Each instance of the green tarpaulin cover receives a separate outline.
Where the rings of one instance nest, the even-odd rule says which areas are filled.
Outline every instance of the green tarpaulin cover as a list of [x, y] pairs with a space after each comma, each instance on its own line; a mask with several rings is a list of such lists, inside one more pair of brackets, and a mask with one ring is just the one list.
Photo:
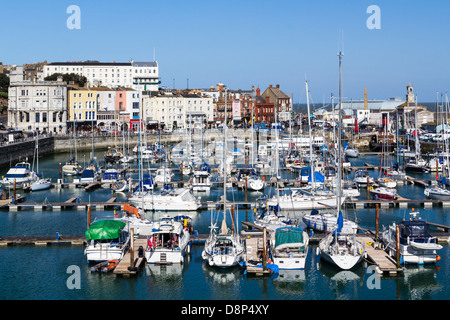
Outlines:
[[100, 220], [92, 223], [89, 228], [85, 233], [87, 241], [94, 240], [101, 240], [114, 239], [119, 238], [121, 231], [126, 225], [124, 222], [115, 220]]
[[293, 227], [292, 228], [288, 227], [289, 228], [280, 228], [276, 230], [275, 247], [287, 243], [302, 243], [303, 241], [303, 231], [301, 228]]

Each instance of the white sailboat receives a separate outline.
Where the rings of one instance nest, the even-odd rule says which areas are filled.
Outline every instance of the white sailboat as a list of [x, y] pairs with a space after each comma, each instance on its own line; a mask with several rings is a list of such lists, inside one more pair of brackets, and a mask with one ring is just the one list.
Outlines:
[[[223, 184], [223, 217], [221, 230], [220, 234], [216, 232], [216, 223], [211, 220], [210, 233], [205, 243], [204, 249], [202, 252], [202, 258], [211, 266], [223, 268], [228, 268], [238, 265], [244, 258], [244, 246], [237, 231], [237, 225], [233, 228], [231, 233], [229, 233], [226, 223], [226, 184], [227, 180], [226, 159], [226, 153], [227, 151], [226, 146], [227, 138], [226, 134], [227, 122], [227, 112], [225, 109], [224, 126], [223, 162], [224, 183]], [[227, 90], [225, 90], [225, 106], [227, 106]], [[238, 219], [232, 219], [233, 222]]]
[[[337, 211], [337, 228], [333, 230], [329, 233], [319, 242], [318, 249], [321, 259], [341, 269], [346, 270], [352, 269], [354, 267], [362, 261], [365, 253], [364, 245], [356, 239], [354, 234], [345, 234], [341, 233], [344, 224], [344, 220], [339, 205]], [[339, 92], [339, 123], [342, 124], [341, 115], [341, 109], [342, 105], [341, 100], [341, 69], [342, 53], [339, 53], [339, 67], [340, 71]], [[339, 164], [338, 169], [338, 189], [337, 194], [339, 200], [341, 197], [341, 167]], [[339, 133], [338, 138], [339, 144], [338, 155], [338, 159], [341, 159], [340, 155], [341, 151], [341, 136]]]
[[47, 178], [39, 178], [39, 140], [37, 135], [36, 140], [35, 156], [36, 162], [36, 171], [38, 178], [37, 180], [32, 182], [30, 186], [32, 191], [37, 191], [50, 189], [52, 185], [51, 183], [51, 179]]

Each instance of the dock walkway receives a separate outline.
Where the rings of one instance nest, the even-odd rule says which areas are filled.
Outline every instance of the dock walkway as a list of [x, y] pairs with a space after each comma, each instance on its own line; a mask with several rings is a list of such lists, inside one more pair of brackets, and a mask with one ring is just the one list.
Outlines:
[[133, 240], [133, 251], [129, 250], [127, 252], [124, 256], [120, 261], [117, 266], [114, 270], [113, 273], [117, 275], [126, 276], [136, 275], [139, 270], [141, 266], [145, 261], [145, 258], [139, 256], [139, 247], [141, 247], [145, 250], [147, 243], [147, 238], [137, 238]]

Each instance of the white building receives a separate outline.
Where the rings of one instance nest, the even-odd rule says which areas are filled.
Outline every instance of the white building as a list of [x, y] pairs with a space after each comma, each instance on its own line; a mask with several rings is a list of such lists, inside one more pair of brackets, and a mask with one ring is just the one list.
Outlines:
[[23, 67], [18, 67], [11, 73], [10, 80], [10, 86], [8, 92], [8, 126], [19, 130], [28, 131], [34, 131], [58, 133], [65, 133], [67, 126], [67, 84], [60, 78], [56, 81], [24, 81]]
[[183, 94], [168, 92], [160, 92], [156, 94], [143, 96], [143, 119], [147, 124], [150, 122], [158, 122], [165, 125], [180, 128], [188, 128], [189, 115], [191, 115], [192, 125], [193, 127], [200, 128], [202, 123], [213, 121], [214, 113], [214, 107], [213, 98], [210, 96], [202, 96], [194, 94]]
[[54, 62], [44, 66], [43, 73], [44, 78], [55, 73], [69, 74], [72, 73], [86, 77], [89, 85], [97, 87], [104, 86], [113, 88], [118, 87], [125, 87], [132, 88], [136, 90], [140, 90], [157, 91], [160, 83], [159, 76], [159, 70], [157, 61], [147, 62], [136, 62], [132, 61], [124, 63], [91, 61], [79, 62]]

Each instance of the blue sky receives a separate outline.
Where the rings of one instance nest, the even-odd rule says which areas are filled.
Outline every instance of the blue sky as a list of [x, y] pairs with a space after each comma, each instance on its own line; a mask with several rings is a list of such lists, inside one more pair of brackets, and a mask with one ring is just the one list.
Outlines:
[[[5, 64], [19, 64], [41, 61], [69, 61], [92, 60], [125, 62], [130, 60], [141, 61], [153, 60], [154, 49], [159, 63], [162, 85], [172, 88], [175, 79], [175, 88], [186, 88], [188, 78], [190, 88], [199, 87], [206, 88], [221, 82], [234, 89], [249, 89], [253, 86], [264, 89], [271, 84], [279, 84], [284, 92], [293, 94], [295, 102], [306, 102], [304, 80], [308, 79], [313, 103], [329, 102], [331, 93], [338, 96], [338, 63], [337, 52], [343, 48], [343, 99], [361, 99], [367, 86], [369, 99], [383, 99], [391, 97], [405, 97], [407, 84], [412, 83], [420, 102], [435, 102], [436, 91], [443, 92], [450, 90], [450, 78], [449, 47], [450, 25], [447, 21], [450, 10], [450, 1], [358, 0], [327, 1], [323, 0], [309, 1], [298, 0], [260, 1], [245, 0], [205, 1], [198, 0], [128, 1], [73, 1], [55, 0], [1, 2], [0, 34], [1, 40], [0, 60]], [[69, 30], [65, 24], [70, 15], [65, 12], [71, 4], [79, 5], [81, 12], [81, 30]], [[381, 12], [381, 30], [369, 30], [365, 24], [371, 14], [365, 13], [369, 5], [378, 5]]]

